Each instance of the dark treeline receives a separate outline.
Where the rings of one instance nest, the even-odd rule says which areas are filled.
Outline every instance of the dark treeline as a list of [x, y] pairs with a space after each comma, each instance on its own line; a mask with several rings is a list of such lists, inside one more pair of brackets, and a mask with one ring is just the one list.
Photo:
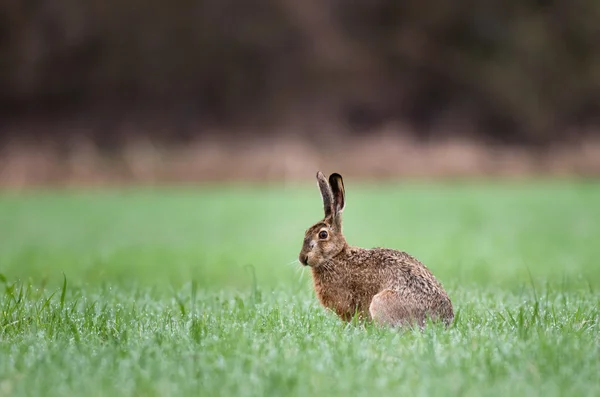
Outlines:
[[[180, 0], [170, 2], [154, 0], [4, 0], [0, 2], [0, 108], [3, 120], [78, 116], [93, 119], [162, 117], [170, 123], [191, 121], [222, 126], [243, 125], [330, 119], [340, 120], [360, 134], [394, 119], [410, 123], [425, 136], [444, 133], [443, 125], [462, 119], [483, 137], [515, 142], [544, 143], [580, 134], [572, 131], [598, 131], [600, 126], [600, 3], [596, 0], [549, 1], [497, 0], [455, 2], [442, 0], [403, 1], [393, 0]], [[167, 133], [172, 137], [187, 130], [170, 128]], [[10, 130], [0, 123], [4, 136]], [[106, 135], [107, 127], [98, 127]]]

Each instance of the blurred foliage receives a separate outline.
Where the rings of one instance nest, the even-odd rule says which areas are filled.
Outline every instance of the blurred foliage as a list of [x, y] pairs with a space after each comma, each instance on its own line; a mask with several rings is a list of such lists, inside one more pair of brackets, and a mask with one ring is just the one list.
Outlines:
[[157, 109], [182, 117], [201, 118], [214, 122], [261, 122], [292, 117], [335, 117], [362, 131], [390, 120], [409, 121], [424, 131], [440, 132], [438, 126], [461, 120], [487, 136], [537, 144], [565, 137], [568, 131], [594, 130], [600, 122], [600, 1], [574, 0], [569, 2], [498, 0], [452, 2], [447, 0], [426, 0], [419, 2], [380, 0], [195, 0], [157, 1], [143, 0], [3, 0], [0, 4], [0, 110], [9, 115], [37, 112], [67, 112], [95, 109], [126, 111]]

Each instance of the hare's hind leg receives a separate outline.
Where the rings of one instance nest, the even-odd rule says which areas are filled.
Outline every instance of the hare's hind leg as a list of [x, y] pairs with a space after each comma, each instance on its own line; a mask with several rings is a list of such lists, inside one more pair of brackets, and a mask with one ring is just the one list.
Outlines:
[[372, 319], [376, 324], [387, 326], [397, 326], [408, 325], [416, 323], [422, 326], [423, 319], [418, 310], [403, 299], [399, 292], [389, 289], [385, 289], [374, 296], [369, 307], [369, 311]]

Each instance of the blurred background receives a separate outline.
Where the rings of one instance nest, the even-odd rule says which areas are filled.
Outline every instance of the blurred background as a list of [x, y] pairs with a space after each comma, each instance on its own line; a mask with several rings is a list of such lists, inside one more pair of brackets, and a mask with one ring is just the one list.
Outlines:
[[364, 178], [427, 178], [497, 176], [600, 176], [600, 1], [576, 0], [568, 2], [495, 0], [454, 2], [441, 0], [405, 1], [379, 0], [176, 0], [169, 2], [150, 0], [1, 0], [0, 5], [0, 186], [12, 188], [45, 185], [151, 184], [225, 180], [280, 181], [313, 180], [316, 169]]

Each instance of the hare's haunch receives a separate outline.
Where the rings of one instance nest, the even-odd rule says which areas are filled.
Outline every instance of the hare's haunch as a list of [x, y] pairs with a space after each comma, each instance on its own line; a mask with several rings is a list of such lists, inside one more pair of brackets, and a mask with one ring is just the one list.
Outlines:
[[424, 325], [427, 318], [443, 321], [447, 325], [453, 321], [454, 315], [452, 304], [445, 290], [426, 266], [405, 252], [384, 248], [365, 249], [348, 245], [342, 233], [342, 213], [345, 207], [345, 191], [341, 175], [333, 172], [328, 179], [319, 171], [316, 177], [323, 201], [325, 217], [306, 231], [299, 260], [303, 264], [311, 267], [314, 285], [317, 296], [322, 305], [334, 311], [341, 318], [348, 321], [356, 314], [361, 318], [372, 320], [379, 324], [395, 326], [413, 324]]

